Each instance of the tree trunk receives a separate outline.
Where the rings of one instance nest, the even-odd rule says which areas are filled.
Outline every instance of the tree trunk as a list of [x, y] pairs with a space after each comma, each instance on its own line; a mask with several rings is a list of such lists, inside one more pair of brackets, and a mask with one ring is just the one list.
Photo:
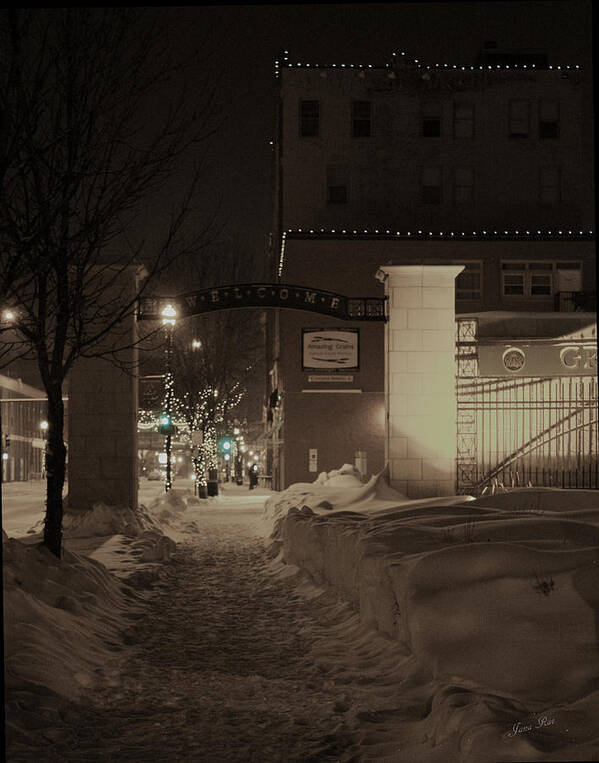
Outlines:
[[197, 453], [193, 460], [195, 476], [195, 485], [197, 489], [197, 493], [200, 498], [207, 498], [207, 484], [205, 472], [206, 470], [205, 463], [205, 459], [202, 446], [197, 447]]
[[213, 422], [209, 422], [204, 428], [203, 432], [203, 436], [208, 472], [208, 477], [207, 492], [208, 496], [217, 496], [219, 492], [218, 489], [218, 464], [216, 446], [216, 428]]
[[47, 486], [46, 509], [43, 538], [44, 545], [57, 557], [61, 558], [62, 536], [63, 504], [62, 494], [65, 480], [66, 466], [66, 448], [63, 440], [64, 422], [64, 404], [62, 398], [62, 389], [60, 388], [48, 395], [48, 439], [46, 449], [46, 468]]

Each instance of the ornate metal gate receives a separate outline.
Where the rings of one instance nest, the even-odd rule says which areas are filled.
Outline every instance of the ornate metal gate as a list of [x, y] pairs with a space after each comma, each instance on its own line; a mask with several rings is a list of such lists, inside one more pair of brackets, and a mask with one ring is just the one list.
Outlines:
[[478, 376], [477, 319], [457, 319], [457, 488], [459, 493], [478, 495], [505, 487], [528, 486], [599, 489], [598, 402], [598, 384], [596, 375], [498, 378]]

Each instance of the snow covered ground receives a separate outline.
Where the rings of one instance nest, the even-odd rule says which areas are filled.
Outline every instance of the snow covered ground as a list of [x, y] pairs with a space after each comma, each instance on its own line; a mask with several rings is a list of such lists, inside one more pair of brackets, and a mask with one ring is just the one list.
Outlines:
[[166, 498], [159, 483], [142, 481], [139, 512], [98, 508], [87, 516], [65, 518], [65, 557], [59, 562], [36, 544], [40, 537], [26, 531], [42, 517], [40, 486], [6, 486], [3, 537], [10, 761], [104, 761], [108, 760], [269, 761], [386, 760], [413, 763], [579, 760], [599, 759], [597, 613], [599, 593], [599, 492], [525, 489], [472, 501], [459, 497], [408, 502], [375, 477], [365, 486], [348, 466], [278, 494], [228, 485], [220, 497], [199, 502], [184, 481]]
[[[392, 742], [377, 752], [402, 761], [469, 760], [474, 761], [599, 760], [599, 733], [596, 722], [599, 705], [599, 491], [528, 489], [468, 501], [464, 497], [411, 501], [393, 495], [378, 477], [362, 486], [349, 465], [340, 470], [321, 475], [315, 484], [294, 486], [267, 501], [267, 510], [278, 526], [275, 541], [281, 547], [281, 557], [305, 570], [316, 584], [332, 588], [359, 613], [361, 623], [372, 626], [395, 642], [403, 676], [393, 707], [406, 706], [405, 723], [399, 722]], [[424, 717], [408, 723], [423, 702], [428, 708]]]

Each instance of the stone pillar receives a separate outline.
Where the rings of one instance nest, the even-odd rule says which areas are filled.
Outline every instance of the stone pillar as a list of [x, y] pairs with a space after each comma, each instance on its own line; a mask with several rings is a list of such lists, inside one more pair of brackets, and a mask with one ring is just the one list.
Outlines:
[[410, 499], [455, 494], [456, 425], [455, 362], [455, 278], [464, 268], [459, 265], [416, 265], [412, 266], [381, 266], [380, 270], [386, 274], [386, 292], [389, 302], [389, 319], [385, 329], [385, 392], [387, 415], [386, 460], [389, 465], [391, 485]]
[[[68, 376], [68, 511], [84, 510], [96, 503], [135, 508], [138, 500], [137, 407], [138, 388], [137, 347], [132, 346], [119, 353], [119, 360], [126, 365], [127, 371], [102, 358], [80, 358], [74, 364]], [[137, 338], [136, 316], [132, 314], [118, 328], [118, 334], [112, 341], [118, 341], [119, 345], [132, 344]], [[138, 274], [136, 269], [132, 268], [119, 277], [119, 291], [128, 275], [131, 279], [131, 290], [135, 289]], [[107, 346], [111, 341], [109, 337], [103, 346]]]

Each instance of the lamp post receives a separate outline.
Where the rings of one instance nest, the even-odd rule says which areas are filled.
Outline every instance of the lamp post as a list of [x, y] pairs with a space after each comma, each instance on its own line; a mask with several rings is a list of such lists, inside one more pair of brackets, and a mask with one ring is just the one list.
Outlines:
[[174, 428], [172, 421], [173, 383], [171, 370], [172, 362], [172, 335], [175, 323], [177, 313], [175, 309], [171, 304], [167, 304], [161, 312], [162, 318], [162, 322], [165, 328], [166, 338], [165, 367], [165, 408], [161, 421], [161, 432], [166, 435], [165, 448], [167, 458], [166, 463], [165, 492], [168, 492], [172, 486], [171, 456], [172, 448], [172, 444], [171, 439]]
[[48, 420], [41, 420], [39, 427], [42, 432], [42, 436], [44, 440], [44, 452], [42, 466], [42, 478], [45, 478], [46, 474], [46, 461], [48, 444], [47, 437], [47, 433], [49, 425]]

